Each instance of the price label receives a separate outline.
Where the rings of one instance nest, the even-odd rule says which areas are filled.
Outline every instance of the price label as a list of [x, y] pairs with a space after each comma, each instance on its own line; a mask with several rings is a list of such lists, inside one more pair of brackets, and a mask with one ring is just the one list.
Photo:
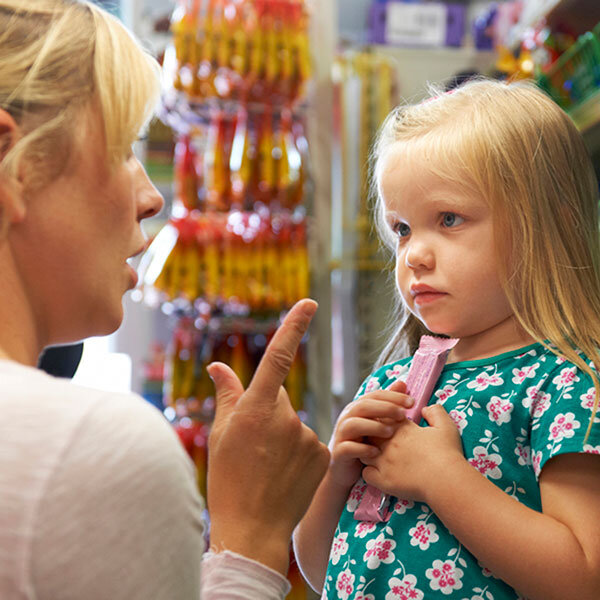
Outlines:
[[426, 46], [444, 46], [446, 39], [447, 17], [447, 7], [442, 4], [407, 4], [400, 2], [388, 2], [387, 6], [385, 38], [388, 44]]

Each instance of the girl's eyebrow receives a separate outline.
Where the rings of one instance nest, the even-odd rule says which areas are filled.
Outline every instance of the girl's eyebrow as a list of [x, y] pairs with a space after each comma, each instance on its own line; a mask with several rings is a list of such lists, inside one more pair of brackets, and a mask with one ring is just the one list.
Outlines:
[[482, 201], [474, 198], [465, 194], [451, 193], [434, 193], [428, 196], [423, 198], [430, 208], [437, 208], [440, 210], [448, 210], [448, 208], [456, 210], [460, 212], [462, 210], [472, 212], [486, 209], [487, 205]]

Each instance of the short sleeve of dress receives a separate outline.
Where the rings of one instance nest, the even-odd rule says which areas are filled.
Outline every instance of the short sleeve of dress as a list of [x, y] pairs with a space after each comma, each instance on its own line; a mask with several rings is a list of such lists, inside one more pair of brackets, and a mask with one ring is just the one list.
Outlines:
[[570, 363], [561, 363], [559, 358], [557, 368], [551, 372], [546, 383], [537, 390], [531, 406], [531, 454], [534, 471], [537, 478], [548, 459], [561, 454], [572, 453], [591, 453], [600, 454], [600, 410], [594, 417], [589, 436], [586, 441], [586, 434], [592, 418], [596, 394], [592, 378]]

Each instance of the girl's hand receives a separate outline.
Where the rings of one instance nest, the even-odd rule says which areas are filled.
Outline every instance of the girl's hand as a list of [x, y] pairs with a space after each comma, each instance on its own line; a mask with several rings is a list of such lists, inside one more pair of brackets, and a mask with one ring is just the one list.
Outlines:
[[427, 493], [434, 487], [439, 479], [438, 474], [452, 467], [456, 462], [465, 460], [463, 452], [460, 434], [455, 424], [441, 404], [436, 404], [423, 409], [423, 415], [430, 427], [421, 427], [407, 419], [396, 427], [395, 434], [389, 439], [375, 441], [380, 451], [379, 455], [361, 460], [366, 465], [361, 474], [365, 481], [386, 493], [404, 499], [427, 502]]
[[336, 423], [329, 445], [331, 456], [328, 476], [338, 485], [350, 488], [360, 476], [364, 461], [380, 454], [377, 443], [389, 439], [394, 433], [398, 424], [406, 419], [404, 409], [413, 405], [413, 399], [406, 395], [406, 387], [403, 381], [396, 381], [386, 390], [373, 391], [348, 404], [341, 413]]

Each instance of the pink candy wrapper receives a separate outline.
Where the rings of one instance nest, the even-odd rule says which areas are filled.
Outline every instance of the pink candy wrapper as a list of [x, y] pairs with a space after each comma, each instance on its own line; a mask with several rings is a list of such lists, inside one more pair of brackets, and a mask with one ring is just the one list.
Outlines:
[[[421, 336], [419, 347], [415, 353], [406, 380], [407, 392], [414, 400], [414, 404], [411, 408], [406, 410], [407, 417], [417, 423], [421, 420], [422, 409], [427, 405], [432, 394], [436, 383], [445, 365], [449, 351], [456, 345], [459, 339], [445, 338], [439, 338], [431, 336]], [[391, 515], [389, 507], [389, 497], [373, 486], [368, 485], [358, 506], [354, 513], [354, 519], [362, 521], [388, 521]]]

